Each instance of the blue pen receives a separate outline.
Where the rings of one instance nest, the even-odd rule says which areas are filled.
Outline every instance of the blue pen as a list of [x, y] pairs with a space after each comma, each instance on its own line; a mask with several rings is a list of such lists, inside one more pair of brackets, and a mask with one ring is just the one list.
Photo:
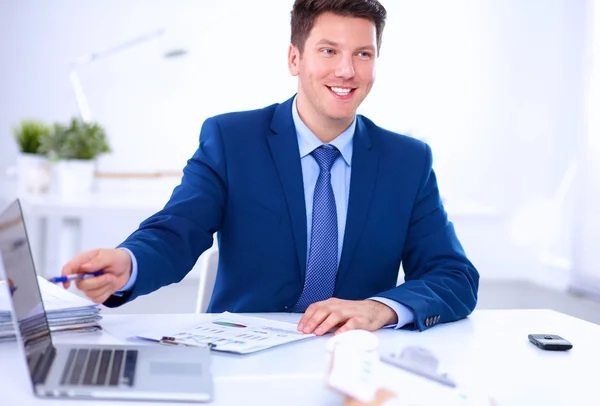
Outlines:
[[104, 271], [102, 270], [101, 270], [93, 272], [80, 274], [74, 274], [63, 276], [55, 277], [48, 279], [49, 282], [54, 283], [63, 283], [69, 281], [78, 280], [82, 280], [103, 275]]

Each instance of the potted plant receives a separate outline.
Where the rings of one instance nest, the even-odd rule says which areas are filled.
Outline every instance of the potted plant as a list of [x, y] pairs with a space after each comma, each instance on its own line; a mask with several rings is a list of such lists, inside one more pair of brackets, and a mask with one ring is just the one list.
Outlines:
[[51, 126], [39, 120], [27, 119], [23, 119], [18, 126], [15, 126], [12, 131], [19, 150], [17, 158], [18, 194], [20, 196], [31, 194], [41, 194], [45, 193], [49, 190], [51, 183], [51, 170], [50, 165], [46, 157], [41, 153], [40, 148], [41, 140], [51, 132]]
[[91, 192], [95, 168], [95, 159], [101, 154], [110, 152], [110, 148], [105, 131], [98, 123], [93, 122], [89, 123], [73, 117], [68, 125], [56, 123], [52, 131], [41, 140], [40, 151], [46, 154], [51, 161], [55, 161], [55, 172], [58, 190], [62, 197], [78, 197], [87, 195]]

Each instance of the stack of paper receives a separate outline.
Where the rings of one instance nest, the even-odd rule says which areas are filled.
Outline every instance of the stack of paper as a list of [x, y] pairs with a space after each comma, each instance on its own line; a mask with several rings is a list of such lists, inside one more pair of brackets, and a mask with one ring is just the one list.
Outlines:
[[[57, 286], [38, 276], [38, 281], [40, 288], [51, 331], [54, 333], [73, 332], [89, 332], [102, 329], [98, 322], [101, 318], [99, 314], [100, 307], [89, 300], [78, 296], [66, 290], [61, 286]], [[0, 342], [14, 340], [15, 338], [13, 324], [11, 320], [10, 303], [8, 297], [8, 290], [5, 285], [5, 281], [0, 281]]]

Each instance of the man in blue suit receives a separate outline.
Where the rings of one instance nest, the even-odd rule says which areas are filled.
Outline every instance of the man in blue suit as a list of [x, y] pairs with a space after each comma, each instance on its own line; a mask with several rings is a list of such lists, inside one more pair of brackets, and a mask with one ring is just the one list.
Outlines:
[[[103, 269], [106, 275], [77, 282], [78, 287], [96, 302], [114, 307], [184, 278], [201, 254], [212, 245], [214, 233], [218, 233], [219, 267], [209, 312], [304, 312], [297, 329], [319, 335], [338, 327], [338, 332], [356, 328], [374, 330], [388, 325], [424, 330], [441, 322], [453, 321], [470, 315], [477, 301], [478, 273], [466, 257], [442, 205], [434, 173], [430, 148], [423, 142], [382, 129], [356, 111], [375, 81], [375, 66], [387, 13], [377, 0], [296, 0], [292, 13], [292, 36], [288, 56], [289, 73], [298, 77], [298, 92], [292, 99], [257, 110], [225, 114], [207, 119], [202, 127], [199, 147], [184, 169], [184, 177], [163, 209], [143, 222], [116, 250], [95, 250], [79, 254], [63, 267], [63, 275]], [[406, 282], [396, 287], [401, 262]]]

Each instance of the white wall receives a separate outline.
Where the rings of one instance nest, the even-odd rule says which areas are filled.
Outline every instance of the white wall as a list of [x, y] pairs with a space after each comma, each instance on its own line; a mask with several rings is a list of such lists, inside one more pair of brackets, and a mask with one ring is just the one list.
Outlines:
[[[534, 232], [515, 246], [513, 220], [521, 217], [520, 230], [531, 231], [527, 209], [552, 196], [575, 153], [582, 131], [583, 72], [588, 0], [500, 0], [412, 1], [384, 0], [389, 15], [378, 73], [378, 82], [361, 110], [381, 125], [425, 139], [432, 145], [442, 192], [450, 207], [465, 207], [472, 202], [495, 209], [494, 228], [464, 231], [472, 235], [465, 247], [479, 257], [495, 258], [480, 270], [484, 276], [546, 278], [540, 258], [540, 236]], [[16, 150], [8, 131], [22, 117], [35, 117], [47, 120], [65, 120], [78, 110], [68, 78], [68, 63], [78, 56], [100, 50], [163, 27], [167, 30], [161, 39], [78, 69], [93, 113], [108, 129], [115, 152], [101, 160], [100, 169], [108, 171], [179, 170], [196, 147], [200, 125], [207, 116], [226, 111], [259, 107], [286, 99], [294, 93], [295, 80], [288, 75], [286, 65], [291, 0], [165, 1], [92, 1], [58, 0], [51, 2], [28, 0], [0, 3], [0, 38], [2, 106], [0, 113], [0, 174], [14, 163]], [[163, 50], [185, 46], [190, 55], [177, 61], [160, 59]], [[560, 255], [570, 256], [568, 242], [560, 241], [556, 249]], [[541, 222], [552, 223], [560, 219], [554, 218]]]
[[[0, 127], [4, 133], [23, 116], [33, 116], [50, 120], [65, 119], [77, 112], [75, 98], [68, 79], [69, 63], [79, 56], [112, 47], [163, 27], [166, 35], [152, 42], [78, 68], [93, 115], [107, 127], [116, 153], [102, 160], [100, 169], [115, 171], [180, 170], [197, 145], [200, 126], [206, 117], [229, 110], [254, 108], [287, 98], [294, 92], [294, 82], [287, 73], [286, 66], [290, 1], [272, 1], [267, 3], [271, 10], [263, 16], [257, 16], [255, 3], [241, 0], [224, 2], [194, 1], [75, 1], [39, 2], [31, 1], [2, 3], [2, 29], [4, 64], [1, 82], [5, 95], [11, 95], [10, 105], [0, 113]], [[180, 60], [161, 59], [163, 52], [173, 47], [187, 47], [190, 55]], [[15, 146], [3, 140], [1, 161], [5, 165], [13, 160]]]
[[600, 241], [600, 118], [598, 114], [600, 110], [600, 5], [596, 2], [593, 11], [587, 15], [598, 23], [590, 27], [590, 42], [591, 46], [587, 55], [591, 63], [591, 76], [586, 84], [586, 135], [580, 146], [581, 159], [579, 163], [576, 179], [578, 187], [576, 211], [574, 218], [573, 238], [574, 265], [570, 285], [573, 290], [591, 294], [600, 298], [600, 251], [597, 246]]

